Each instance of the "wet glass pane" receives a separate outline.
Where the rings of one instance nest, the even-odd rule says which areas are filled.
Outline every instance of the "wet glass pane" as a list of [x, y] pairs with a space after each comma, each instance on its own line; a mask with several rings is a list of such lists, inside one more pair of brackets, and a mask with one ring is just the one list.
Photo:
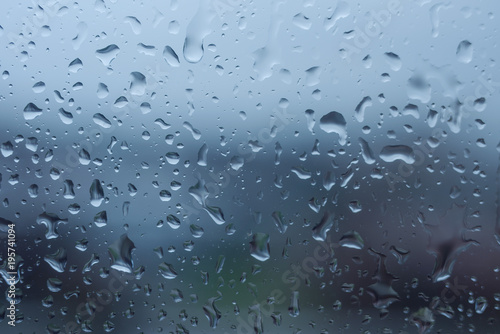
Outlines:
[[93, 1], [37, 0], [3, 3], [0, 13], [0, 256], [0, 333], [307, 333], [498, 333], [500, 314], [500, 166], [498, 36], [500, 4], [493, 0], [466, 1], [402, 0], [364, 1], [288, 0]]

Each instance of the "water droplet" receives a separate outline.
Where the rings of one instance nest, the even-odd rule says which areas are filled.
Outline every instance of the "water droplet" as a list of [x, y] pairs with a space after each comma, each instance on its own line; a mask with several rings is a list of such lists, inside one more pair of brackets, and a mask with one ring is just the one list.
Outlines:
[[160, 264], [158, 268], [159, 270], [159, 272], [164, 278], [169, 279], [175, 279], [178, 275], [176, 271], [172, 265], [164, 262]]
[[237, 171], [238, 170], [242, 167], [243, 167], [244, 163], [244, 159], [243, 158], [238, 156], [235, 156], [231, 158], [230, 162], [230, 166], [233, 170]]
[[94, 216], [94, 224], [98, 227], [103, 227], [107, 225], [107, 212], [105, 211], [101, 211]]
[[179, 57], [178, 56], [174, 50], [168, 45], [164, 47], [163, 53], [163, 57], [164, 59], [170, 66], [175, 67], [179, 67], [180, 65]]
[[291, 295], [291, 300], [290, 305], [288, 309], [289, 314], [291, 317], [295, 317], [299, 316], [300, 312], [299, 301], [299, 292], [297, 291], [293, 291]]
[[321, 67], [317, 66], [315, 66], [310, 68], [305, 71], [306, 75], [305, 82], [306, 86], [310, 86], [309, 87], [317, 85], [320, 83], [320, 76], [322, 72], [322, 71]]
[[133, 95], [140, 96], [145, 94], [147, 84], [146, 79], [146, 78], [142, 73], [138, 72], [132, 72], [130, 73], [131, 77], [130, 92]]
[[302, 13], [297, 13], [292, 19], [293, 24], [300, 28], [304, 30], [308, 30], [311, 28], [312, 24], [311, 20]]
[[126, 106], [128, 103], [128, 99], [124, 96], [120, 96], [119, 99], [118, 97], [114, 103], [114, 106], [118, 108], [122, 108]]
[[0, 151], [4, 157], [8, 157], [12, 155], [14, 151], [13, 146], [13, 144], [9, 141], [2, 143], [0, 147]]
[[390, 248], [391, 253], [395, 256], [398, 262], [398, 264], [402, 264], [405, 263], [409, 256], [409, 251], [400, 247], [392, 246]]
[[69, 64], [68, 69], [70, 72], [75, 73], [76, 73], [83, 68], [83, 64], [81, 60], [78, 58], [76, 58]]
[[180, 160], [180, 155], [178, 153], [174, 152], [168, 152], [166, 155], [167, 162], [172, 165], [177, 165]]
[[283, 215], [280, 211], [275, 211], [272, 213], [272, 217], [274, 221], [276, 226], [278, 229], [280, 233], [284, 234], [286, 231], [288, 227], [288, 224], [285, 219]]
[[58, 115], [63, 123], [68, 125], [73, 123], [73, 117], [72, 113], [67, 111], [60, 107]]
[[91, 204], [95, 207], [99, 207], [104, 199], [104, 191], [98, 179], [94, 179], [91, 185], [90, 190], [90, 200]]
[[205, 144], [203, 144], [198, 153], [198, 157], [197, 164], [200, 166], [207, 166], [207, 160], [208, 150], [208, 146]]
[[106, 98], [109, 94], [109, 90], [106, 84], [102, 83], [100, 83], [98, 84], [97, 93], [97, 97], [101, 99]]
[[108, 251], [111, 261], [111, 268], [120, 271], [128, 273], [132, 273], [133, 271], [132, 251], [136, 248], [135, 247], [134, 243], [128, 238], [127, 234], [123, 234], [121, 237], [108, 247]]
[[168, 32], [174, 35], [178, 34], [180, 30], [180, 23], [178, 21], [174, 20], [173, 20], [169, 22], [168, 28]]
[[130, 27], [131, 27], [134, 34], [137, 35], [141, 33], [142, 25], [141, 27], [141, 22], [134, 16], [126, 16], [124, 19], [124, 23], [129, 23]]
[[120, 49], [117, 45], [113, 44], [111, 44], [104, 48], [97, 50], [96, 50], [95, 54], [96, 56], [102, 63], [104, 66], [109, 67], [111, 63], [116, 57], [120, 51]]
[[221, 208], [214, 206], [208, 206], [208, 205], [204, 207], [204, 209], [209, 215], [216, 224], [221, 225], [225, 223], [225, 220], [223, 212], [221, 209]]
[[467, 40], [462, 40], [459, 44], [456, 51], [457, 60], [463, 63], [467, 63], [471, 62], [473, 55], [473, 48], [471, 43]]
[[138, 43], [137, 46], [137, 51], [142, 54], [149, 56], [155, 56], [156, 52], [156, 47], [153, 45], [147, 45], [143, 43]]
[[269, 246], [270, 239], [269, 235], [264, 233], [258, 233], [254, 234], [250, 243], [250, 250], [251, 256], [260, 261], [264, 262], [270, 258], [270, 244]]
[[32, 120], [41, 115], [43, 110], [39, 108], [34, 104], [32, 103], [28, 103], [24, 109], [23, 111], [23, 115], [25, 120]]
[[357, 213], [362, 211], [362, 207], [359, 201], [353, 201], [349, 202], [349, 208], [353, 213]]
[[339, 1], [336, 7], [331, 16], [326, 19], [325, 18], [324, 27], [326, 31], [327, 31], [334, 27], [338, 20], [348, 17], [350, 14], [350, 8], [348, 3], [344, 1]]
[[166, 201], [170, 201], [172, 196], [170, 192], [167, 190], [161, 190], [159, 194], [160, 200], [166, 202]]
[[483, 97], [479, 98], [478, 98], [474, 101], [473, 106], [476, 111], [481, 112], [485, 110], [487, 105], [486, 103], [486, 99]]
[[67, 253], [66, 249], [61, 247], [55, 253], [47, 255], [44, 258], [45, 262], [46, 262], [56, 271], [61, 273], [65, 271], [65, 269], [67, 262]]
[[367, 293], [371, 295], [373, 299], [373, 304], [375, 308], [381, 309], [385, 309], [395, 302], [401, 300], [398, 294], [392, 287], [392, 282], [397, 279], [396, 277], [387, 271], [385, 262], [386, 260], [386, 256], [380, 253], [375, 252], [374, 250], [370, 249], [370, 254], [376, 256], [378, 260], [378, 265], [376, 273], [373, 277], [377, 282], [371, 285], [366, 289]]
[[175, 215], [169, 214], [166, 219], [167, 221], [167, 222], [172, 229], [177, 229], [180, 227], [181, 223], [179, 219]]
[[218, 258], [215, 269], [218, 274], [222, 271], [224, 264], [225, 260], [225, 256], [221, 255]]
[[298, 178], [304, 180], [306, 179], [310, 179], [312, 176], [312, 172], [311, 172], [303, 167], [298, 166], [296, 167], [292, 167], [290, 171], [297, 175]]
[[408, 146], [404, 145], [389, 145], [384, 147], [383, 148], [379, 156], [383, 161], [388, 162], [393, 162], [397, 160], [401, 160], [408, 164], [412, 164], [415, 163], [415, 155], [413, 149]]
[[192, 135], [195, 140], [197, 140], [201, 138], [201, 132], [193, 127], [189, 122], [184, 122], [183, 124], [184, 128], [186, 128]]
[[418, 328], [420, 334], [428, 333], [428, 332], [433, 326], [435, 322], [435, 319], [432, 312], [429, 308], [425, 307], [424, 308], [420, 308], [417, 312], [413, 313], [410, 318], [410, 323], [414, 325]]
[[320, 120], [320, 128], [327, 133], [331, 133], [333, 132], [339, 134], [339, 142], [341, 145], [345, 145], [347, 137], [346, 126], [346, 122], [342, 114], [335, 111], [333, 111], [323, 116]]
[[424, 225], [426, 231], [429, 235], [429, 242], [426, 250], [436, 258], [432, 277], [434, 282], [444, 281], [450, 277], [455, 263], [459, 254], [466, 250], [472, 245], [478, 245], [477, 241], [463, 237], [467, 231], [472, 231], [472, 229], [467, 227], [466, 207], [453, 204], [451, 208], [447, 210], [446, 214], [440, 218], [440, 225], [433, 225], [426, 223]]
[[202, 237], [204, 233], [204, 229], [200, 226], [193, 224], [191, 224], [190, 227], [190, 231], [194, 238], [200, 238]]
[[52, 292], [57, 292], [61, 291], [63, 283], [60, 279], [56, 278], [51, 278], [47, 279], [47, 285], [48, 289]]
[[186, 29], [186, 36], [184, 42], [183, 50], [184, 58], [191, 63], [198, 63], [202, 58], [204, 54], [204, 49], [203, 42], [205, 37], [211, 33], [210, 24], [215, 15], [211, 10], [209, 2], [200, 2], [198, 10], [189, 23]]
[[357, 249], [362, 249], [364, 246], [364, 242], [361, 236], [358, 232], [354, 231], [349, 231], [342, 236], [339, 242], [340, 246], [348, 248]]
[[45, 91], [46, 87], [45, 83], [42, 81], [38, 81], [38, 82], [34, 84], [32, 88], [34, 93], [41, 93]]
[[387, 62], [390, 66], [393, 71], [398, 71], [401, 69], [402, 65], [402, 63], [400, 57], [396, 54], [392, 52], [388, 52], [384, 54]]
[[415, 75], [409, 78], [407, 82], [407, 94], [410, 99], [418, 100], [423, 103], [429, 102], [431, 98], [431, 92], [432, 92], [430, 83], [426, 79], [425, 77], [419, 74], [415, 74]]
[[475, 303], [475, 310], [477, 314], [483, 314], [486, 309], [488, 306], [488, 300], [484, 297], [477, 297]]
[[103, 128], [110, 128], [112, 125], [110, 121], [102, 114], [101, 113], [97, 113], [93, 115], [93, 119], [94, 123], [102, 127]]
[[57, 229], [60, 224], [66, 224], [68, 223], [68, 219], [62, 219], [57, 216], [57, 215], [50, 213], [43, 212], [42, 214], [38, 215], [36, 221], [38, 225], [44, 225], [46, 226], [46, 230], [45, 235], [46, 239], [54, 239], [59, 237], [60, 235], [58, 233]]
[[374, 154], [369, 145], [368, 142], [363, 139], [364, 138], [359, 137], [358, 139], [361, 147], [361, 151], [363, 159], [365, 162], [365, 163], [370, 165], [371, 164], [375, 163], [375, 159]]
[[326, 241], [328, 231], [330, 230], [333, 225], [333, 214], [329, 213], [330, 212], [325, 212], [320, 222], [314, 227], [312, 231], [312, 235], [315, 240], [322, 241]]
[[211, 328], [216, 328], [219, 320], [221, 317], [221, 313], [216, 306], [215, 303], [217, 301], [222, 297], [219, 296], [217, 297], [213, 297], [209, 299], [208, 299], [207, 303], [203, 306], [203, 310], [205, 314], [209, 321], [209, 324]]

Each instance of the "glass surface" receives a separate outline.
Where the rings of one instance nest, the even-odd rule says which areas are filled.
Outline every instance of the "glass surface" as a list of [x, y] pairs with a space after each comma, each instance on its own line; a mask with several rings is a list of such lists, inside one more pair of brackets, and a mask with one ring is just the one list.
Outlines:
[[0, 280], [0, 333], [304, 333], [500, 333], [500, 192], [499, 141], [500, 72], [498, 66], [499, 2], [494, 0], [465, 1], [406, 0], [360, 1], [177, 0], [159, 1], [79, 0], [2, 1], [0, 13]]

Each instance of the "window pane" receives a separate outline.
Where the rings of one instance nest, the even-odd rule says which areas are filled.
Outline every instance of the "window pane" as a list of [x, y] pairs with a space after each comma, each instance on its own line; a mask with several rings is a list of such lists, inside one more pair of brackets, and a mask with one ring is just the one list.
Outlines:
[[497, 63], [498, 3], [493, 0], [440, 2], [429, 0], [339, 1], [313, 0], [291, 1], [238, 0], [156, 1], [115, 0], [75, 1], [36, 0], [31, 2], [6, 2], [0, 14], [0, 112], [2, 132], [0, 136], [0, 283], [6, 291], [0, 305], [1, 333], [106, 333], [427, 333], [496, 333], [500, 316], [499, 261], [500, 237], [499, 134], [497, 130], [500, 80]]

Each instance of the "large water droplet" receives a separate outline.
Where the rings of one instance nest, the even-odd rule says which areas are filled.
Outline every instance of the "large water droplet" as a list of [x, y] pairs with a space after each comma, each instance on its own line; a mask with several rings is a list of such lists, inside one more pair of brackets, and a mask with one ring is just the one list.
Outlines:
[[68, 125], [73, 123], [73, 117], [72, 113], [67, 111], [60, 107], [58, 115], [63, 123]]
[[38, 216], [36, 220], [38, 225], [44, 225], [46, 226], [46, 230], [45, 235], [46, 239], [54, 239], [59, 237], [60, 235], [58, 233], [57, 229], [60, 224], [66, 224], [68, 223], [68, 219], [62, 219], [57, 216], [57, 215], [50, 213], [43, 212], [43, 213]]
[[32, 120], [41, 115], [43, 110], [39, 108], [34, 104], [32, 103], [28, 103], [24, 109], [23, 111], [23, 115], [25, 120]]
[[457, 60], [460, 62], [464, 63], [468, 63], [472, 60], [473, 54], [473, 48], [471, 43], [467, 40], [462, 40], [459, 44], [456, 51]]
[[132, 72], [130, 73], [131, 77], [130, 92], [133, 96], [134, 95], [140, 96], [145, 94], [147, 84], [146, 79], [146, 78], [142, 73], [138, 72]]
[[67, 262], [67, 253], [66, 249], [61, 247], [55, 253], [51, 254], [45, 256], [44, 259], [54, 270], [61, 273], [64, 272]]
[[104, 199], [104, 191], [98, 179], [94, 179], [91, 185], [90, 190], [90, 200], [91, 204], [95, 207], [99, 207]]
[[333, 216], [330, 212], [325, 212], [320, 222], [314, 227], [312, 231], [312, 235], [315, 240], [322, 241], [326, 241], [328, 231], [330, 230], [333, 225]]
[[367, 293], [371, 295], [373, 299], [373, 304], [375, 308], [381, 309], [385, 309], [395, 302], [401, 300], [398, 294], [392, 287], [392, 282], [397, 279], [397, 278], [387, 271], [385, 262], [386, 260], [386, 256], [380, 253], [378, 253], [370, 249], [370, 254], [378, 257], [378, 267], [376, 272], [373, 278], [377, 282], [367, 287]]
[[295, 317], [299, 316], [300, 312], [299, 301], [299, 292], [297, 291], [293, 291], [291, 295], [291, 300], [289, 308], [288, 307], [289, 314], [291, 317]]
[[402, 63], [400, 57], [396, 54], [392, 52], [388, 52], [384, 54], [387, 62], [390, 66], [393, 71], [398, 71], [401, 69], [402, 65]]
[[179, 218], [174, 215], [170, 214], [171, 215], [168, 215], [166, 219], [167, 221], [167, 222], [172, 229], [177, 229], [180, 227], [181, 223], [179, 219]]
[[380, 153], [380, 157], [383, 161], [388, 162], [392, 162], [397, 160], [401, 160], [408, 164], [412, 164], [415, 163], [415, 157], [413, 149], [411, 147], [404, 145], [389, 145], [382, 148]]
[[102, 114], [101, 113], [97, 113], [93, 115], [93, 119], [94, 123], [102, 127], [103, 128], [110, 128], [112, 125], [110, 121]]
[[120, 48], [116, 45], [115, 44], [111, 44], [104, 48], [100, 49], [95, 52], [97, 58], [101, 61], [103, 65], [109, 67], [111, 63], [116, 57], [119, 52], [120, 52]]
[[132, 30], [136, 35], [140, 34], [142, 29], [141, 22], [134, 16], [128, 16], [124, 18], [124, 22], [127, 23], [129, 23]]
[[410, 318], [410, 323], [414, 325], [418, 328], [420, 334], [424, 334], [428, 332], [433, 326], [435, 322], [435, 319], [433, 313], [429, 308], [425, 307], [424, 308], [420, 308], [417, 312], [413, 313]]
[[362, 137], [358, 138], [361, 148], [362, 157], [366, 164], [371, 164], [375, 163], [375, 159], [374, 154], [369, 145], [367, 141], [366, 142]]
[[333, 132], [339, 134], [339, 143], [343, 146], [346, 142], [347, 137], [346, 126], [346, 122], [344, 117], [340, 112], [333, 111], [323, 116], [320, 120], [320, 128], [324, 131], [328, 133], [332, 133]]
[[225, 261], [225, 256], [221, 255], [218, 258], [215, 269], [218, 274], [222, 271]]
[[274, 221], [276, 226], [281, 234], [285, 233], [288, 227], [288, 224], [285, 219], [283, 215], [280, 211], [275, 211], [272, 213], [272, 217]]
[[326, 19], [325, 18], [324, 27], [326, 31], [327, 31], [334, 27], [337, 21], [350, 15], [350, 7], [348, 3], [344, 1], [339, 1], [336, 7], [331, 16]]
[[255, 233], [252, 238], [252, 240], [250, 243], [250, 250], [251, 256], [260, 261], [267, 261], [270, 257], [270, 244], [269, 246], [270, 239], [269, 235], [264, 233]]
[[199, 148], [197, 164], [200, 166], [207, 166], [207, 160], [208, 150], [208, 146], [205, 144], [204, 143], [200, 149]]
[[108, 251], [111, 261], [111, 268], [120, 271], [128, 273], [132, 273], [133, 271], [132, 251], [136, 248], [135, 247], [134, 243], [128, 238], [127, 234], [123, 234], [121, 237], [108, 247]]
[[355, 117], [358, 122], [362, 122], [364, 121], [364, 117], [365, 109], [368, 107], [372, 106], [372, 100], [370, 96], [365, 96], [359, 103], [356, 107], [355, 110]]
[[191, 224], [189, 228], [190, 228], [190, 231], [194, 238], [200, 238], [202, 237], [204, 233], [204, 229], [202, 227], [195, 224]]
[[47, 285], [48, 289], [52, 292], [59, 292], [62, 288], [63, 283], [60, 279], [56, 278], [51, 278], [47, 279]]
[[312, 172], [311, 172], [303, 167], [298, 166], [296, 167], [292, 167], [291, 170], [294, 174], [296, 174], [298, 178], [304, 180], [306, 179], [310, 179], [312, 176]]
[[221, 208], [214, 206], [208, 206], [208, 205], [204, 207], [204, 209], [209, 215], [216, 224], [221, 225], [225, 223], [225, 220], [223, 212]]
[[12, 155], [14, 151], [14, 149], [13, 144], [9, 141], [8, 141], [1, 144], [0, 149], [1, 154], [5, 157], [8, 157]]
[[175, 279], [178, 275], [176, 271], [172, 265], [164, 262], [160, 264], [158, 268], [159, 270], [159, 272], [164, 278], [169, 279]]
[[362, 249], [364, 246], [364, 242], [361, 236], [358, 232], [354, 231], [349, 231], [342, 236], [339, 242], [340, 246], [348, 248], [357, 249]]
[[203, 42], [205, 37], [209, 35], [211, 31], [210, 26], [211, 21], [215, 16], [213, 11], [211, 11], [210, 5], [211, 3], [207, 1], [201, 1], [198, 10], [189, 23], [186, 29], [186, 35], [183, 48], [184, 59], [191, 63], [196, 63], [200, 61], [204, 54], [204, 49]]
[[446, 214], [440, 218], [440, 224], [436, 225], [432, 225], [428, 223], [424, 224], [425, 229], [429, 236], [429, 242], [426, 250], [435, 257], [435, 265], [433, 270], [432, 277], [434, 282], [444, 281], [450, 277], [459, 254], [465, 251], [472, 245], [478, 245], [477, 241], [465, 238], [465, 233], [472, 230], [467, 227], [467, 222], [466, 207], [453, 204], [451, 208], [447, 210]]
[[83, 68], [83, 64], [81, 60], [78, 58], [76, 58], [69, 64], [68, 69], [70, 72], [75, 73], [76, 73]]
[[213, 297], [209, 299], [207, 303], [203, 306], [203, 310], [205, 314], [209, 321], [209, 324], [211, 328], [216, 328], [218, 323], [218, 321], [221, 317], [221, 313], [218, 309], [215, 304], [215, 302], [221, 298], [220, 296], [216, 297]]
[[306, 16], [302, 13], [297, 13], [292, 19], [293, 24], [300, 28], [305, 30], [309, 30], [311, 28], [312, 24], [311, 20]]
[[94, 216], [94, 224], [98, 227], [103, 227], [107, 225], [107, 212], [105, 211], [101, 211]]
[[163, 53], [163, 57], [164, 59], [170, 66], [175, 67], [179, 67], [180, 65], [179, 57], [178, 56], [174, 50], [169, 46], [168, 45], [164, 47]]

